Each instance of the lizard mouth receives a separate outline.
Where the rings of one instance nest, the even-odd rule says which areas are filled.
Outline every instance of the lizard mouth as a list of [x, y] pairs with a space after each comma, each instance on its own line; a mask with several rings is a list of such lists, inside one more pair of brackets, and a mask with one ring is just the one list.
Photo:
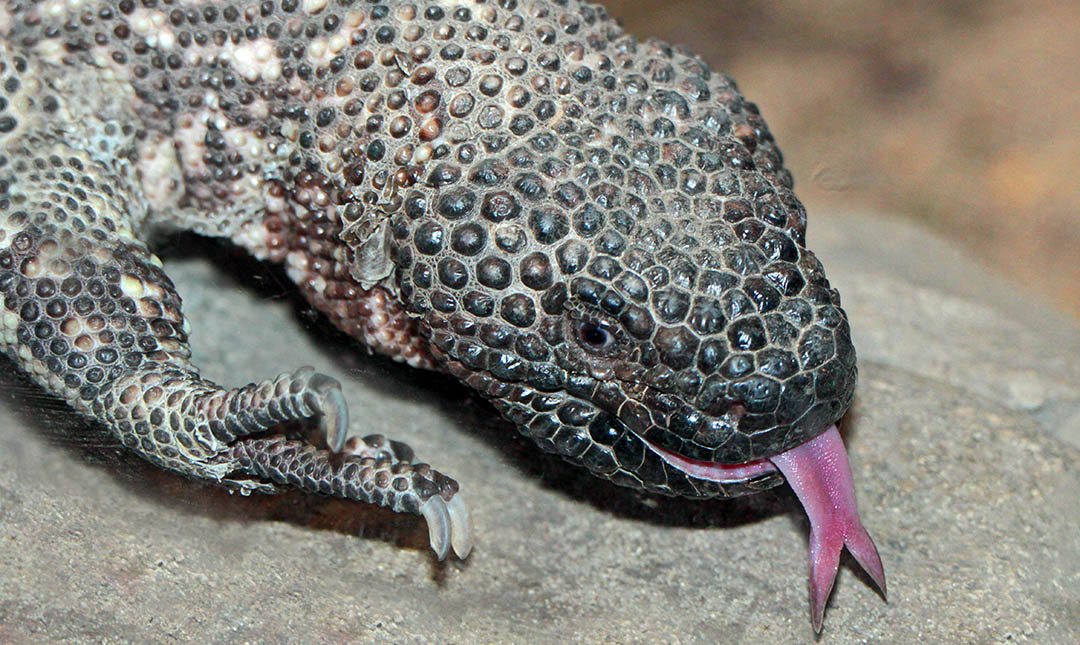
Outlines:
[[774, 472], [778, 470], [769, 459], [758, 459], [739, 464], [725, 464], [685, 457], [661, 447], [643, 438], [645, 445], [659, 456], [672, 467], [693, 477], [700, 479], [723, 483], [733, 483], [747, 480], [762, 475]]

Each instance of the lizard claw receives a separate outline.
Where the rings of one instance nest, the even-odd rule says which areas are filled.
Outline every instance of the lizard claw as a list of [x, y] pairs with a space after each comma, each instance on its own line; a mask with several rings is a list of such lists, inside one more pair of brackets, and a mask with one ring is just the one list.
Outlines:
[[439, 561], [444, 560], [449, 553], [451, 538], [451, 523], [446, 503], [440, 496], [432, 496], [420, 506], [420, 512], [427, 522], [431, 547], [435, 552]]
[[319, 420], [319, 429], [329, 449], [336, 453], [343, 451], [348, 435], [349, 418], [347, 404], [339, 382], [334, 378], [314, 371], [307, 380], [306, 389], [319, 398], [317, 409], [321, 412]]
[[885, 597], [886, 584], [883, 566], [874, 543], [862, 525], [857, 510], [852, 477], [844, 445], [835, 425], [818, 436], [770, 460], [782, 472], [804, 507], [811, 523], [809, 577], [812, 623], [816, 633], [821, 631], [825, 606], [834, 584], [838, 569], [841, 550], [846, 546], [859, 564], [870, 576]]
[[472, 547], [472, 534], [466, 505], [458, 492], [448, 503], [439, 496], [432, 496], [420, 506], [420, 512], [424, 517], [428, 525], [430, 544], [440, 561], [444, 560], [452, 548], [458, 558], [463, 559], [469, 555]]
[[467, 506], [460, 492], [455, 494], [447, 504], [451, 527], [451, 542], [454, 552], [460, 560], [467, 558], [473, 547], [472, 530]]

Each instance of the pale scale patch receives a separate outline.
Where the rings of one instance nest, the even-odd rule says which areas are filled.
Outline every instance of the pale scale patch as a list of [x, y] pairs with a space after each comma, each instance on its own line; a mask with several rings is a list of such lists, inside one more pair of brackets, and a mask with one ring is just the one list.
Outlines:
[[17, 314], [5, 310], [0, 318], [0, 337], [4, 344], [11, 345], [17, 343], [17, 335], [16, 333], [20, 319]]
[[143, 193], [151, 208], [159, 210], [174, 206], [183, 194], [183, 180], [174, 140], [166, 135], [157, 131], [149, 133], [145, 140], [138, 143], [139, 152], [135, 170], [140, 180]]
[[245, 249], [255, 257], [259, 259], [266, 259], [269, 255], [269, 248], [268, 244], [269, 234], [265, 226], [262, 221], [250, 221], [241, 226], [237, 232], [231, 238], [234, 243]]
[[175, 35], [168, 21], [167, 14], [162, 11], [143, 9], [137, 9], [131, 13], [128, 19], [129, 26], [135, 34], [141, 36], [149, 47], [164, 50], [168, 50], [174, 47], [176, 42]]
[[303, 0], [301, 7], [304, 12], [310, 14], [314, 14], [320, 12], [326, 8], [327, 4], [327, 0]]
[[136, 277], [128, 274], [121, 275], [120, 286], [121, 291], [127, 296], [134, 299], [139, 299], [144, 295], [145, 291], [144, 286], [142, 281]]
[[365, 17], [361, 11], [351, 11], [345, 16], [337, 30], [332, 34], [312, 40], [307, 47], [307, 57], [310, 63], [317, 66], [329, 64], [330, 60], [347, 48], [354, 39], [359, 40], [358, 28], [363, 24]]
[[234, 45], [230, 41], [220, 52], [219, 59], [228, 61], [236, 72], [246, 80], [253, 83], [261, 79], [268, 81], [275, 81], [281, 77], [281, 62], [274, 47], [273, 42], [266, 38], [262, 38], [257, 40]]
[[309, 272], [307, 255], [299, 251], [290, 251], [285, 258], [285, 271], [289, 278], [296, 284], [301, 284]]
[[207, 130], [207, 123], [211, 114], [206, 110], [201, 110], [195, 114], [187, 113], [179, 115], [176, 121], [176, 127], [173, 139], [176, 144], [176, 149], [184, 176], [199, 176], [205, 174], [208, 170], [202, 162], [203, 153], [205, 149], [205, 138]]

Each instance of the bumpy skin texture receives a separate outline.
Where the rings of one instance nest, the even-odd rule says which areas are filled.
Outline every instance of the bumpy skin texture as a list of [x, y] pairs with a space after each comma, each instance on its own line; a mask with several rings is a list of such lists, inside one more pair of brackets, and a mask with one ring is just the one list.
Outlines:
[[335, 383], [306, 371], [233, 391], [204, 380], [190, 362], [179, 298], [145, 243], [156, 230], [185, 229], [230, 239], [260, 258], [282, 263], [307, 298], [337, 325], [373, 348], [413, 366], [445, 370], [479, 391], [538, 445], [617, 483], [671, 495], [701, 498], [753, 493], [784, 481], [773, 467], [725, 483], [691, 476], [660, 455], [739, 465], [776, 456], [826, 431], [849, 407], [857, 374], [846, 316], [816, 257], [804, 246], [806, 217], [765, 122], [731, 81], [682, 49], [629, 37], [597, 5], [537, 0], [374, 2], [362, 0], [240, 0], [215, 3], [175, 0], [7, 0], [0, 18], [0, 250], [4, 350], [45, 387], [110, 428], [129, 447], [166, 468], [259, 491], [291, 485], [414, 511], [435, 495], [449, 503], [458, 485], [428, 467], [384, 454], [339, 454], [344, 428], [324, 427], [328, 450], [316, 451], [300, 439], [266, 439], [276, 422], [319, 417], [343, 424]]

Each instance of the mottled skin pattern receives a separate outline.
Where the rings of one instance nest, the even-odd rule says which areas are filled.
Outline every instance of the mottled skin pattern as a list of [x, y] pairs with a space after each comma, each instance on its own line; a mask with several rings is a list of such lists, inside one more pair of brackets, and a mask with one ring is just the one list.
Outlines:
[[[347, 415], [337, 382], [306, 369], [232, 391], [202, 378], [190, 362], [180, 300], [147, 243], [155, 232], [182, 229], [231, 240], [257, 257], [283, 265], [307, 298], [338, 326], [374, 349], [413, 366], [446, 371], [490, 398], [504, 415], [540, 446], [619, 484], [670, 495], [707, 499], [755, 492], [784, 482], [771, 466], [725, 482], [693, 477], [660, 454], [729, 465], [763, 460], [801, 444], [836, 422], [850, 405], [857, 371], [846, 316], [817, 259], [804, 245], [806, 217], [766, 124], [730, 79], [682, 49], [626, 35], [599, 7], [572, 0], [425, 0], [375, 3], [367, 0], [47, 0], [6, 0], [0, 16], [0, 274], [3, 349], [39, 383], [113, 431], [124, 445], [163, 467], [248, 490], [272, 491], [288, 485], [416, 512], [435, 498], [428, 524], [450, 515], [451, 533], [464, 531], [456, 482], [413, 460], [407, 447], [376, 437], [344, 443]], [[314, 441], [272, 433], [283, 421], [317, 418], [323, 434]]]

